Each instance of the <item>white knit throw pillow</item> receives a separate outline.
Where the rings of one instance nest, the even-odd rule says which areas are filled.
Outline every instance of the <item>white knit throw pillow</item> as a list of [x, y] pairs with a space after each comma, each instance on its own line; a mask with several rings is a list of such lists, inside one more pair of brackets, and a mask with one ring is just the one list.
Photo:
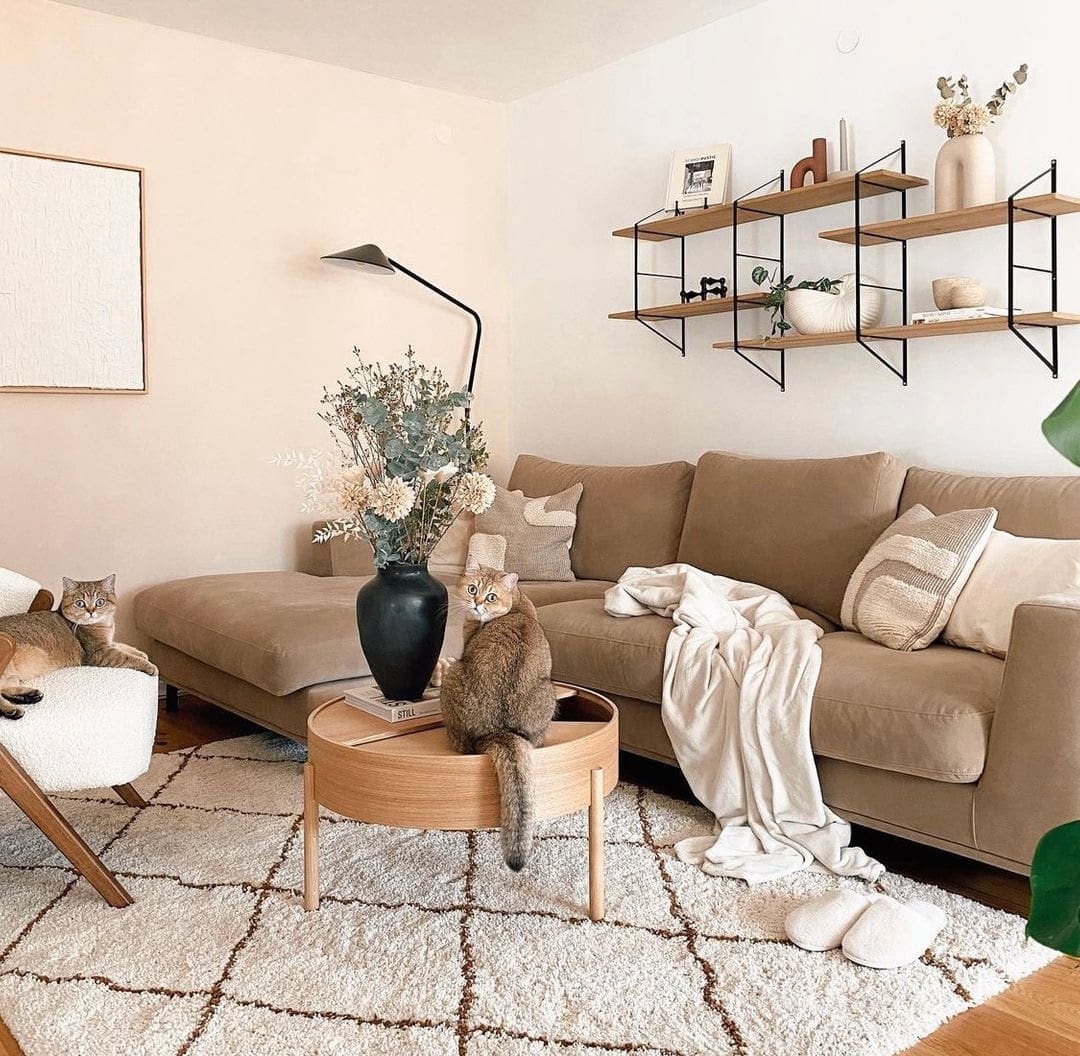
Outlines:
[[936, 516], [920, 504], [903, 513], [878, 539], [853, 573], [845, 593], [841, 613], [843, 626], [894, 649], [908, 651], [928, 647], [939, 635], [946, 624], [959, 595], [988, 542], [998, 512], [992, 508], [958, 511]]

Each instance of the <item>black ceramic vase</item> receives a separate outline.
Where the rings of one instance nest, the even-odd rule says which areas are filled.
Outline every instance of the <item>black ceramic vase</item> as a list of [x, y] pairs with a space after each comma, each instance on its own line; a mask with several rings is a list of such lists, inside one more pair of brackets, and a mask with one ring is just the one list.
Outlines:
[[361, 645], [372, 674], [382, 693], [391, 700], [419, 700], [427, 687], [438, 660], [444, 637], [448, 604], [446, 587], [429, 574], [426, 563], [420, 564], [393, 563], [377, 570], [376, 575], [358, 592], [356, 604], [357, 621]]

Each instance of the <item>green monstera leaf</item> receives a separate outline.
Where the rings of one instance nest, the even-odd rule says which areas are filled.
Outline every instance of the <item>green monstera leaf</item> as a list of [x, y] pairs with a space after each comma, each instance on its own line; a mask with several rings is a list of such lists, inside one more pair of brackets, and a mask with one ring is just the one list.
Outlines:
[[1026, 934], [1043, 945], [1074, 957], [1080, 957], [1080, 819], [1052, 829], [1039, 840], [1032, 862], [1030, 879], [1032, 896]]
[[1042, 423], [1042, 430], [1046, 438], [1055, 449], [1076, 466], [1080, 466], [1080, 382], [1078, 382], [1064, 399]]

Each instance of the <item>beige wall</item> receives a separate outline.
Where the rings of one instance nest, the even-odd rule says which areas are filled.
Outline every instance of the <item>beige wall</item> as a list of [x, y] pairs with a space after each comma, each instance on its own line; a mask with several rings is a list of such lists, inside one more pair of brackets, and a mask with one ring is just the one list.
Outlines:
[[56, 587], [62, 574], [88, 579], [116, 571], [125, 602], [140, 587], [163, 579], [218, 571], [293, 567], [304, 558], [304, 529], [290, 475], [267, 464], [277, 450], [320, 445], [326, 433], [314, 414], [321, 388], [342, 374], [354, 343], [372, 357], [397, 358], [411, 341], [422, 358], [463, 379], [472, 340], [467, 319], [403, 277], [379, 279], [322, 265], [319, 254], [370, 240], [478, 308], [486, 326], [478, 383], [478, 415], [484, 419], [497, 474], [505, 470], [508, 454], [506, 299], [506, 150], [503, 106], [35, 0], [4, 0], [0, 6], [2, 146], [142, 166], [147, 171], [146, 264], [150, 393], [146, 396], [0, 394], [0, 475], [5, 503], [0, 516], [0, 561]]
[[[636, 322], [608, 320], [608, 313], [633, 307], [633, 245], [609, 234], [663, 205], [672, 150], [733, 143], [733, 194], [743, 194], [808, 154], [813, 136], [826, 136], [834, 148], [841, 116], [855, 125], [857, 165], [866, 165], [907, 140], [909, 170], [930, 179], [945, 134], [931, 122], [938, 75], [966, 71], [980, 101], [1020, 62], [1030, 63], [1031, 75], [987, 135], [997, 154], [998, 194], [1003, 198], [1058, 158], [1061, 192], [1072, 195], [1080, 185], [1080, 144], [1068, 120], [1077, 77], [1074, 34], [1056, 31], [1049, 0], [1024, 5], [1025, 19], [1008, 0], [987, 0], [977, 6], [908, 0], [901, 6], [855, 0], [770, 0], [510, 105], [513, 404], [513, 448], [576, 461], [630, 463], [696, 457], [711, 447], [773, 457], [818, 457], [887, 449], [916, 464], [991, 474], [1073, 474], [1076, 470], [1044, 441], [1039, 424], [1067, 393], [1080, 372], [1080, 327], [1061, 330], [1061, 376], [1056, 380], [1011, 333], [911, 341], [908, 388], [857, 345], [800, 349], [788, 354], [785, 394], [731, 352], [714, 350], [711, 343], [732, 337], [731, 315], [689, 320], [686, 358]], [[987, 285], [991, 304], [1006, 304], [1007, 232], [1004, 228], [912, 241], [909, 250], [910, 311], [932, 309], [931, 279], [972, 274]], [[801, 279], [854, 271], [853, 248], [819, 239], [818, 232], [854, 223], [850, 203], [787, 217], [786, 269]], [[731, 276], [731, 232], [717, 232], [686, 239], [686, 277]], [[1060, 220], [1061, 310], [1080, 307], [1080, 219]], [[1048, 225], [1029, 223], [1017, 231], [1018, 260], [1035, 266], [1048, 261]], [[900, 252], [883, 246], [863, 254], [864, 271], [891, 285], [899, 280]], [[656, 272], [678, 271], [678, 243], [669, 241], [642, 248], [641, 269]], [[776, 224], [766, 221], [739, 233], [742, 251], [775, 256]], [[1031, 310], [1048, 305], [1045, 277], [1019, 272], [1016, 303]], [[677, 302], [676, 282], [642, 280], [641, 305]], [[896, 217], [900, 206], [894, 195], [865, 204], [864, 222]], [[933, 192], [927, 187], [909, 194], [909, 213], [933, 212]], [[743, 338], [769, 329], [764, 312], [740, 315]], [[848, 55], [836, 49], [838, 32], [857, 28], [862, 42]], [[888, 294], [886, 322], [899, 322], [900, 298]], [[744, 261], [739, 290], [746, 291], [753, 261]], [[878, 351], [895, 362], [900, 350], [882, 344]], [[1037, 332], [1031, 339], [1046, 351], [1049, 335]], [[1055, 24], [1076, 26], [1076, 13]], [[775, 371], [776, 355], [760, 359]], [[677, 338], [676, 323], [660, 327]]]

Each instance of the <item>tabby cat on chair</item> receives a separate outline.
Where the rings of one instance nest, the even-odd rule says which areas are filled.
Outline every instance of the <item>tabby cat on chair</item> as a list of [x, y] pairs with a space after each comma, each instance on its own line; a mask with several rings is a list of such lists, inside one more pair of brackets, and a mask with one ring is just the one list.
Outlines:
[[14, 645], [14, 652], [0, 673], [0, 717], [15, 719], [22, 718], [25, 706], [39, 702], [44, 695], [31, 684], [43, 675], [62, 668], [80, 666], [133, 669], [151, 676], [157, 676], [157, 669], [142, 650], [114, 641], [116, 607], [115, 574], [98, 581], [77, 581], [64, 577], [63, 593], [58, 610], [0, 617], [0, 636], [6, 636]]

